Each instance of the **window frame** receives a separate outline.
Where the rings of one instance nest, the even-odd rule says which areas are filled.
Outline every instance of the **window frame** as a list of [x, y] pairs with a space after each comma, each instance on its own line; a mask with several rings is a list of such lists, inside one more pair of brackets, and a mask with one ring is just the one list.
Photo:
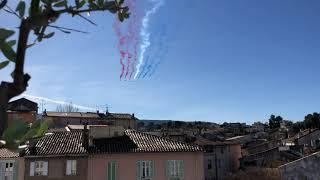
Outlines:
[[[77, 176], [78, 174], [78, 170], [77, 165], [78, 167], [78, 163], [76, 159], [70, 159], [66, 160], [66, 176]], [[68, 166], [69, 168], [68, 162], [70, 162], [70, 172], [68, 172]]]
[[[167, 160], [167, 165], [166, 170], [167, 168], [167, 173], [166, 175], [169, 180], [183, 180], [184, 178], [184, 161], [182, 160]], [[181, 168], [182, 170], [180, 173]]]
[[[28, 175], [33, 176], [48, 176], [49, 172], [49, 167], [48, 169], [49, 164], [48, 161], [31, 161], [30, 164], [30, 168], [29, 166], [30, 174]], [[33, 169], [31, 169], [32, 165], [33, 162]], [[32, 170], [34, 171], [31, 171]]]
[[141, 160], [137, 161], [137, 167], [135, 168], [139, 169], [140, 172], [136, 172], [138, 173], [137, 175], [137, 179], [140, 180], [152, 180], [154, 175], [154, 169], [155, 171], [154, 165], [154, 161], [152, 160]]

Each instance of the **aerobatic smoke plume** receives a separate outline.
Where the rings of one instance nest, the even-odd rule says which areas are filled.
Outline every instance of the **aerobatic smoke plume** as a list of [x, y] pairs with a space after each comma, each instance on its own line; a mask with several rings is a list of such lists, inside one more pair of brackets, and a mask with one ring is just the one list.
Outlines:
[[150, 34], [149, 29], [148, 31], [150, 17], [151, 15], [156, 13], [159, 8], [163, 5], [163, 0], [149, 0], [154, 3], [154, 4], [153, 8], [146, 12], [146, 13], [142, 20], [142, 25], [140, 33], [141, 38], [140, 53], [137, 66], [136, 67], [136, 72], [134, 78], [135, 79], [137, 79], [137, 77], [140, 72], [141, 65], [143, 64], [144, 59], [144, 55], [146, 51], [147, 48], [151, 45], [150, 40]]

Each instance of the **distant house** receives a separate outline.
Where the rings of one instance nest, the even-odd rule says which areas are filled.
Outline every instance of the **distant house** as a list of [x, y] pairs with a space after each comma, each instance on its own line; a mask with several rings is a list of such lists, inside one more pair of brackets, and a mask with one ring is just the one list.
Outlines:
[[45, 120], [49, 122], [50, 126], [50, 128], [63, 128], [68, 125], [82, 125], [86, 123], [90, 125], [115, 125], [124, 127], [126, 129], [136, 129], [136, 124], [137, 118], [133, 115], [135, 114], [117, 113], [112, 113], [106, 112], [108, 113], [90, 112], [55, 112], [45, 111], [42, 116], [43, 120]]
[[23, 180], [24, 178], [24, 159], [19, 157], [19, 154], [11, 151], [8, 149], [4, 148], [0, 148], [0, 179], [3, 180]]
[[68, 180], [134, 180], [162, 180], [166, 179], [171, 180], [203, 180], [203, 150], [198, 146], [174, 141], [129, 129], [125, 130], [120, 126], [112, 126], [90, 126], [90, 129], [68, 131], [64, 132], [49, 133], [28, 147], [25, 152], [25, 180], [35, 180], [40, 179], [47, 180], [51, 179]]
[[232, 173], [236, 172], [239, 169], [240, 165], [241, 152], [241, 148], [239, 143], [227, 142], [218, 142], [220, 141], [215, 142], [205, 139], [206, 138], [197, 137], [197, 139], [194, 143], [201, 146], [205, 149], [204, 158], [204, 168], [205, 180], [222, 180]]
[[290, 162], [279, 167], [282, 177], [283, 180], [294, 180], [307, 179], [314, 180], [319, 179], [320, 175], [319, 166], [320, 168], [320, 152], [318, 152], [302, 158], [292, 162]]
[[29, 124], [30, 123], [34, 122], [36, 120], [38, 109], [38, 104], [25, 98], [21, 98], [14, 101], [9, 102], [8, 107], [8, 112], [7, 110], [8, 116], [8, 127], [11, 127], [13, 123], [14, 120], [19, 119]]
[[309, 130], [307, 131], [308, 133], [301, 135], [298, 134], [297, 141], [297, 145], [299, 145], [311, 148], [311, 149], [315, 149], [320, 147], [320, 129], [312, 129], [314, 130]]

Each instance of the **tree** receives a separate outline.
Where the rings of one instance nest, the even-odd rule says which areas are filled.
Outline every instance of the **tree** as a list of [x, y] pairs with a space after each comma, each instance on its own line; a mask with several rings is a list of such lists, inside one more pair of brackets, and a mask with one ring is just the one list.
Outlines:
[[[0, 69], [5, 68], [9, 63], [14, 63], [14, 70], [12, 74], [13, 82], [1, 82], [0, 87], [0, 134], [2, 134], [7, 125], [7, 113], [6, 113], [9, 100], [23, 93], [26, 89], [31, 76], [24, 72], [24, 66], [26, 49], [37, 43], [54, 36], [55, 32], [48, 32], [48, 29], [54, 29], [65, 33], [78, 32], [87, 33], [75, 29], [67, 28], [54, 25], [52, 24], [58, 21], [62, 14], [66, 14], [80, 17], [90, 23], [95, 25], [95, 23], [81, 14], [85, 13], [89, 13], [101, 11], [108, 11], [117, 15], [120, 21], [124, 21], [124, 19], [129, 18], [129, 8], [123, 5], [124, 0], [73, 0], [73, 4], [66, 0], [31, 0], [29, 4], [22, 0], [19, 2], [14, 10], [7, 4], [7, 0], [0, 0], [0, 10], [4, 11], [15, 16], [20, 19], [19, 32], [18, 40], [8, 40], [15, 32], [14, 30], [0, 28], [0, 49], [2, 53], [7, 59], [7, 60], [0, 62]], [[36, 38], [34, 42], [28, 44], [28, 37], [32, 31]], [[28, 15], [25, 12], [27, 7], [29, 7]], [[13, 49], [17, 41], [16, 51]]]
[[320, 128], [320, 114], [315, 112], [316, 113], [310, 114], [309, 113], [306, 117], [305, 115], [304, 121], [304, 124], [306, 128]]
[[281, 128], [280, 127], [280, 125], [283, 120], [284, 119], [280, 116], [278, 116], [276, 117], [275, 115], [271, 115], [269, 119], [269, 125], [271, 129]]
[[70, 104], [58, 105], [56, 109], [57, 112], [79, 112], [79, 108], [75, 107], [71, 102]]

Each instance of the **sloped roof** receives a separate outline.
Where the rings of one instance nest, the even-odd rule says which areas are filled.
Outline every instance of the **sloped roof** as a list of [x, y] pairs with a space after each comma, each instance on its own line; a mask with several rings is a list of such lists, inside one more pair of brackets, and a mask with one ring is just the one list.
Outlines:
[[24, 151], [26, 156], [34, 156], [57, 155], [73, 155], [86, 154], [115, 153], [124, 153], [147, 152], [192, 152], [203, 151], [199, 146], [175, 141], [160, 137], [140, 132], [133, 130], [126, 130], [124, 136], [109, 138], [94, 139], [93, 142], [94, 146], [90, 146], [88, 149], [84, 148], [82, 138], [83, 140], [83, 131], [79, 130], [74, 131], [66, 132], [58, 132], [47, 135], [39, 139], [34, 148], [28, 148]]
[[107, 113], [106, 118], [109, 119], [132, 119], [133, 117], [133, 115], [126, 113]]
[[100, 118], [99, 114], [98, 113], [94, 113], [78, 112], [51, 112], [47, 111], [46, 113], [45, 111], [45, 116], [54, 117], [61, 117], [78, 118]]
[[38, 106], [37, 103], [36, 103], [25, 98], [21, 98], [16, 100], [15, 100], [8, 103], [8, 110], [15, 111], [36, 111], [38, 110]]
[[5, 148], [0, 148], [0, 158], [12, 158], [19, 157], [19, 154], [11, 151], [9, 149]]

